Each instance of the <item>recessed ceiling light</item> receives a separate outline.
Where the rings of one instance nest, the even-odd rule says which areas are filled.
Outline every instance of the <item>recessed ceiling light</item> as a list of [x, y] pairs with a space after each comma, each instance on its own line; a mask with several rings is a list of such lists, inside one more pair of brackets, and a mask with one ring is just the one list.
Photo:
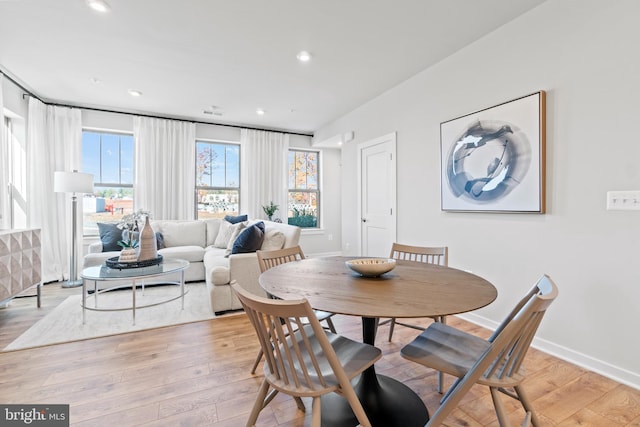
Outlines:
[[304, 62], [309, 62], [312, 57], [311, 53], [310, 53], [307, 51], [300, 51], [296, 56], [299, 61]]
[[109, 4], [104, 0], [86, 0], [86, 4], [91, 8], [96, 11], [103, 13], [109, 12], [111, 8]]
[[257, 114], [259, 115], [263, 115], [267, 112], [266, 111], [260, 108], [259, 107], [256, 111]]
[[137, 90], [129, 89], [128, 92], [131, 96], [135, 97], [139, 97], [142, 96], [142, 92]]

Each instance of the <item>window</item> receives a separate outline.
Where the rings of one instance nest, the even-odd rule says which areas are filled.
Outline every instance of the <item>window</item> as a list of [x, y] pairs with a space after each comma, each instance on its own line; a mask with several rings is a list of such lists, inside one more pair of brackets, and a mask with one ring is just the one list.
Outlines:
[[236, 144], [214, 142], [196, 141], [196, 191], [197, 219], [216, 218], [222, 218], [226, 215], [239, 215], [240, 187], [240, 146]]
[[319, 152], [313, 151], [293, 150], [289, 150], [288, 157], [288, 223], [294, 225], [304, 228], [317, 228], [319, 225], [319, 204], [320, 198], [318, 182], [319, 182]]
[[82, 141], [82, 172], [94, 174], [94, 193], [90, 195], [85, 195], [83, 199], [84, 223], [84, 235], [98, 235], [97, 222], [117, 222], [125, 215], [133, 212], [134, 145], [133, 140], [133, 135], [129, 134], [92, 131], [84, 130]]

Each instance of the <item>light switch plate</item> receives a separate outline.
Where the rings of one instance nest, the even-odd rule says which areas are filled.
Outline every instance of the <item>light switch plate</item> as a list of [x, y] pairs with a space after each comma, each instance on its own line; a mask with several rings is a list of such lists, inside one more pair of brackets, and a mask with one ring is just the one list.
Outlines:
[[640, 210], [640, 191], [633, 191], [607, 191], [607, 210]]

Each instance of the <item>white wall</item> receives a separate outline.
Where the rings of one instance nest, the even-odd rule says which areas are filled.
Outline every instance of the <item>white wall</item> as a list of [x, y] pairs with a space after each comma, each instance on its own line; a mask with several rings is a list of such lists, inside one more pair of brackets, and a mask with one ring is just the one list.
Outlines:
[[[606, 191], [640, 189], [640, 142], [636, 125], [640, 117], [640, 56], [635, 45], [640, 38], [640, 3], [635, 0], [551, 0], [316, 132], [314, 138], [320, 141], [353, 129], [356, 139], [342, 148], [342, 177], [343, 247], [355, 254], [358, 227], [355, 172], [357, 144], [396, 131], [398, 138], [398, 240], [410, 244], [449, 245], [451, 266], [471, 270], [494, 283], [500, 292], [497, 301], [469, 318], [493, 327], [544, 272], [550, 275], [560, 287], [560, 296], [545, 317], [536, 341], [536, 346], [640, 389], [640, 342], [638, 335], [640, 304], [640, 212], [605, 211]], [[547, 214], [444, 213], [440, 209], [439, 127], [441, 122], [540, 90], [547, 91]]]

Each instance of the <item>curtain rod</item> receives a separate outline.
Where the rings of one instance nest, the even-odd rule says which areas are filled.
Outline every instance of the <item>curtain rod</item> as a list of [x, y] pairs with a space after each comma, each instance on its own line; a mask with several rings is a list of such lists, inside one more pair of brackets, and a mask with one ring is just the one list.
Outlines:
[[24, 92], [23, 97], [27, 96], [31, 96], [48, 105], [70, 108], [75, 108], [94, 111], [112, 113], [146, 117], [181, 121], [209, 125], [228, 127], [243, 129], [285, 133], [293, 135], [307, 136], [312, 137], [313, 133], [306, 133], [278, 130], [259, 128], [255, 127], [221, 123], [207, 122], [175, 118], [142, 113], [133, 113], [124, 111], [120, 111], [72, 105], [49, 102], [47, 102], [27, 89], [10, 76], [1, 70], [0, 69], [0, 74], [2, 74], [17, 86]]

